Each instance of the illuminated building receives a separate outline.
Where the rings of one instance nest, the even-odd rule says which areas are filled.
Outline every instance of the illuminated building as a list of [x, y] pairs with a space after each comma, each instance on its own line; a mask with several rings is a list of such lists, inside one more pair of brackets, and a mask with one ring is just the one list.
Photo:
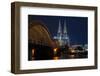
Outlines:
[[64, 23], [64, 29], [62, 31], [61, 22], [59, 21], [58, 31], [56, 36], [53, 37], [55, 38], [53, 39], [58, 40], [59, 44], [59, 46], [63, 46], [67, 45], [70, 46], [70, 41], [67, 33], [66, 20]]

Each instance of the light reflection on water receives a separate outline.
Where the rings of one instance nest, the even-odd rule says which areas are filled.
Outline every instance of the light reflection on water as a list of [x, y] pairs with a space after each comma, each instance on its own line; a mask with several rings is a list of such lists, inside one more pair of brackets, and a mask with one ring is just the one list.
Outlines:
[[75, 55], [71, 54], [73, 55], [68, 55], [69, 58], [75, 58]]
[[58, 57], [53, 57], [54, 60], [58, 60], [60, 58]]
[[[69, 55], [65, 57], [63, 58], [65, 59], [69, 59], [68, 58], [72, 59], [76, 58], [76, 55], [72, 54], [73, 55]], [[53, 60], [64, 59], [62, 58], [58, 56], [54, 56], [53, 59]]]
[[[68, 54], [63, 52], [62, 51], [59, 56], [59, 52], [58, 54], [56, 47], [54, 50], [54, 57], [51, 57], [51, 59], [55, 60], [64, 59], [70, 59], [83, 58], [88, 58], [88, 54], [74, 53], [76, 52], [72, 50], [72, 52], [71, 53], [73, 54]], [[35, 49], [32, 49], [32, 60], [45, 60], [50, 58], [46, 58], [43, 59], [39, 58], [41, 59], [36, 59], [35, 55], [34, 57], [35, 51]]]

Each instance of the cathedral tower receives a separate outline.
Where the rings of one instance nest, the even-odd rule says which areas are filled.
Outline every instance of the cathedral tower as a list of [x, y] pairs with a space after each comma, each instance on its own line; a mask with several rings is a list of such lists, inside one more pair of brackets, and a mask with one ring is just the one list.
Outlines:
[[64, 29], [62, 31], [61, 23], [59, 19], [59, 24], [57, 34], [58, 35], [54, 36], [54, 39], [58, 40], [60, 46], [65, 46], [67, 43], [68, 47], [70, 45], [69, 38], [67, 32], [66, 21], [64, 21]]

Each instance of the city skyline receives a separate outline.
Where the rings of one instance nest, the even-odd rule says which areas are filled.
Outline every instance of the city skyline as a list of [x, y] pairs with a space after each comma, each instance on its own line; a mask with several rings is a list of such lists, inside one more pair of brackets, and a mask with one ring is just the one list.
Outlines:
[[49, 30], [51, 34], [52, 38], [57, 35], [58, 28], [59, 22], [60, 19], [61, 23], [61, 27], [64, 28], [63, 24], [64, 26], [64, 20], [66, 22], [67, 32], [70, 39], [70, 43], [73, 44], [89, 44], [86, 42], [88, 42], [87, 38], [88, 39], [87, 35], [88, 36], [87, 30], [88, 32], [87, 28], [88, 30], [88, 23], [87, 25], [88, 19], [87, 17], [76, 17], [62, 16], [47, 16], [33, 15], [29, 15], [28, 18], [29, 16], [29, 21], [30, 23], [33, 19], [33, 22], [35, 20], [40, 21], [44, 24], [46, 25], [46, 26]]

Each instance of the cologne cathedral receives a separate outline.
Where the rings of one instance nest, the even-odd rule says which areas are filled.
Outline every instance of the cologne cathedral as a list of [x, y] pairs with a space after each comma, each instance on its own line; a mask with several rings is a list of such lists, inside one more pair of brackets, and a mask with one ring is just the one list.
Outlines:
[[70, 42], [69, 37], [67, 32], [66, 21], [64, 21], [64, 26], [62, 30], [62, 26], [60, 20], [59, 23], [57, 34], [58, 35], [54, 36], [54, 39], [58, 41], [59, 42], [59, 46], [62, 47], [66, 45], [70, 46]]

